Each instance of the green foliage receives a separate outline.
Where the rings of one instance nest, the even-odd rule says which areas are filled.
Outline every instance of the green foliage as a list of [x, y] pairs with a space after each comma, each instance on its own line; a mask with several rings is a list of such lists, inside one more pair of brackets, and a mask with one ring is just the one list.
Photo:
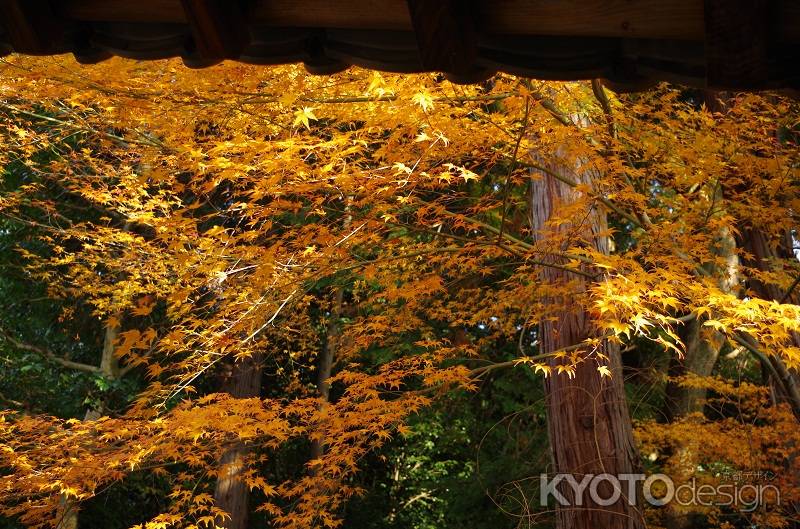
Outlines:
[[414, 417], [407, 435], [397, 437], [379, 453], [373, 456], [360, 484], [368, 492], [347, 506], [344, 525], [368, 529], [388, 528], [394, 529], [514, 528], [527, 508], [535, 509], [537, 477], [548, 464], [547, 433], [541, 380], [523, 366], [485, 381], [479, 393], [456, 392]]

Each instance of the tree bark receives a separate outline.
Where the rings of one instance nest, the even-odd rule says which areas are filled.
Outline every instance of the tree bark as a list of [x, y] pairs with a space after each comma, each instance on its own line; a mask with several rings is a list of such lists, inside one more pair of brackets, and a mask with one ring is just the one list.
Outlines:
[[725, 337], [717, 331], [703, 326], [703, 321], [695, 319], [687, 324], [681, 333], [681, 338], [686, 348], [684, 359], [675, 358], [671, 359], [669, 371], [670, 380], [667, 385], [665, 407], [664, 413], [666, 420], [670, 422], [693, 413], [702, 413], [705, 407], [707, 392], [704, 388], [686, 387], [671, 379], [689, 374], [705, 377], [711, 374], [719, 356], [720, 351], [725, 341]]
[[[230, 529], [245, 529], [248, 523], [249, 511], [249, 490], [241, 475], [247, 469], [246, 458], [249, 452], [249, 448], [243, 444], [238, 444], [224, 452], [220, 460], [220, 468], [214, 495], [216, 506], [228, 513], [231, 519], [221, 520], [216, 523]], [[261, 393], [262, 365], [261, 355], [254, 355], [239, 362], [234, 362], [223, 386], [223, 390], [235, 398], [248, 398], [259, 397]]]
[[[334, 292], [329, 318], [326, 329], [326, 340], [319, 363], [317, 384], [320, 401], [320, 412], [330, 403], [330, 385], [329, 381], [338, 347], [338, 342], [340, 333], [339, 320], [341, 316], [345, 290], [341, 287], [337, 287]], [[311, 461], [317, 460], [323, 456], [325, 448], [323, 439], [313, 439], [311, 449]], [[352, 216], [350, 212], [352, 197], [348, 196], [345, 202], [345, 215], [342, 225], [343, 231], [347, 231], [352, 221]], [[310, 475], [314, 475], [316, 469], [312, 466], [309, 470]]]
[[[735, 239], [735, 244], [747, 253], [741, 260], [744, 266], [762, 271], [768, 271], [782, 259], [794, 259], [792, 234], [789, 230], [785, 231], [778, 241], [770, 241], [768, 234], [751, 220], [745, 219]], [[769, 380], [770, 388], [775, 402], [782, 401], [790, 405], [796, 417], [800, 422], [800, 385], [797, 371], [789, 370], [778, 355], [769, 354], [764, 357], [759, 356], [764, 378]], [[747, 282], [750, 290], [759, 298], [783, 303], [790, 302], [794, 299], [791, 292], [784, 292], [774, 284], [766, 284], [755, 278], [750, 278]], [[704, 94], [705, 103], [712, 112], [718, 113], [725, 112], [731, 100], [729, 93], [706, 90]], [[735, 191], [742, 193], [748, 190], [748, 186], [742, 183], [734, 186]], [[793, 338], [794, 345], [800, 346], [800, 335], [794, 333]]]
[[[318, 380], [317, 382], [320, 401], [320, 409], [322, 410], [330, 401], [330, 386], [329, 379], [331, 375], [334, 359], [336, 353], [339, 330], [338, 321], [341, 315], [344, 292], [342, 288], [337, 288], [334, 294], [330, 317], [327, 327], [327, 333], [326, 340], [319, 363]], [[324, 455], [324, 441], [321, 439], [313, 439], [311, 449], [311, 459], [316, 460], [320, 458]], [[313, 475], [315, 469], [312, 467], [309, 472]]]
[[[748, 254], [744, 260], [744, 265], [760, 271], [770, 271], [774, 265], [784, 259], [794, 259], [792, 250], [791, 237], [789, 233], [784, 234], [784, 239], [776, 244], [771, 244], [766, 234], [760, 229], [751, 225], [747, 225], [740, 230], [740, 245]], [[779, 356], [772, 354], [767, 356], [767, 361], [773, 366], [770, 370], [770, 383], [771, 389], [777, 400], [788, 403], [792, 408], [796, 416], [800, 421], [800, 386], [797, 373], [786, 366]], [[792, 294], [784, 292], [776, 285], [766, 284], [755, 278], [751, 278], [748, 282], [749, 289], [761, 299], [783, 302], [792, 301]], [[795, 346], [800, 347], [800, 336], [796, 332], [792, 337]], [[778, 373], [777, 377], [771, 373]]]
[[[104, 335], [103, 347], [101, 355], [100, 372], [108, 381], [112, 381], [120, 377], [119, 363], [115, 353], [115, 345], [120, 326], [116, 323], [107, 326]], [[63, 495], [59, 501], [59, 511], [56, 529], [78, 529], [79, 503]], [[84, 421], [98, 420], [103, 414], [103, 404], [86, 410]], [[120, 315], [116, 314], [113, 319], [118, 322]]]
[[[686, 347], [686, 353], [683, 359], [672, 357], [668, 374], [672, 378], [682, 376], [690, 373], [702, 377], [710, 376], [717, 361], [721, 350], [726, 340], [724, 335], [718, 331], [704, 326], [704, 321], [696, 319], [687, 323], [681, 333], [682, 340]], [[737, 245], [735, 238], [728, 229], [722, 228], [717, 236], [712, 249], [713, 254], [721, 258], [723, 265], [709, 264], [704, 267], [709, 275], [716, 278], [721, 291], [732, 293], [738, 290], [739, 280], [739, 260], [736, 250]], [[669, 422], [693, 413], [702, 413], [705, 406], [707, 390], [700, 388], [691, 388], [683, 386], [672, 380], [667, 385], [664, 415]], [[722, 190], [717, 188], [714, 202], [723, 202]], [[709, 101], [718, 101], [710, 96]]]
[[[704, 411], [707, 395], [706, 388], [687, 387], [671, 379], [691, 373], [701, 377], [710, 376], [717, 361], [722, 347], [725, 342], [725, 336], [716, 330], [704, 327], [703, 320], [695, 319], [688, 323], [681, 333], [686, 350], [683, 360], [673, 356], [670, 363], [669, 374], [671, 380], [667, 383], [664, 414], [667, 421], [672, 422]], [[671, 457], [672, 464], [670, 470], [671, 477], [679, 483], [688, 483], [697, 471], [699, 446], [696, 441], [689, 441], [676, 448]], [[670, 529], [689, 529], [702, 520], [697, 520], [692, 506], [682, 506], [675, 501], [665, 506], [663, 515], [664, 525]]]
[[[596, 362], [588, 360], [576, 365], [573, 377], [557, 373], [558, 366], [571, 363], [568, 358], [552, 358], [549, 363], [553, 373], [545, 379], [548, 427], [555, 473], [573, 474], [579, 483], [585, 474], [636, 474], [639, 470], [639, 458], [634, 444], [631, 421], [624, 391], [619, 348], [607, 342], [602, 344], [602, 351], [608, 358], [608, 367], [612, 374], [610, 378], [601, 376]], [[545, 354], [579, 344], [592, 335], [591, 315], [573, 301], [573, 296], [581, 296], [590, 287], [585, 278], [557, 268], [545, 267], [541, 275], [548, 284], [570, 285], [570, 293], [542, 301], [553, 310], [553, 316], [540, 322], [540, 352]], [[531, 222], [535, 233], [542, 239], [570, 233], [605, 253], [610, 243], [605, 236], [606, 219], [604, 213], [596, 209], [589, 214], [590, 219], [583, 227], [564, 224], [555, 227], [545, 225], [559, 207], [573, 202], [580, 197], [575, 189], [545, 173], [536, 173], [531, 186]], [[637, 529], [646, 527], [639, 506], [629, 504], [627, 490], [623, 488], [620, 500], [609, 506], [597, 505], [587, 494], [583, 494], [583, 505], [577, 506], [571, 487], [558, 488], [571, 505], [556, 507], [556, 527], [560, 529], [581, 529], [614, 528]], [[568, 173], [571, 180], [591, 185], [591, 174], [579, 170]], [[601, 498], [609, 498], [614, 490], [599, 488]], [[554, 165], [553, 171], [564, 171], [563, 166]]]

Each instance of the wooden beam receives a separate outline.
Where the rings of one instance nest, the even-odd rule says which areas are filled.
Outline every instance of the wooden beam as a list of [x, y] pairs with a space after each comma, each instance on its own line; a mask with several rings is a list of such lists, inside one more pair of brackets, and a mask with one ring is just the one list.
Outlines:
[[[701, 0], [477, 0], [473, 2], [476, 15], [476, 20], [482, 32], [489, 34], [517, 34], [569, 36], [628, 37], [673, 38], [687, 40], [703, 40], [703, 4]], [[264, 0], [256, 3], [254, 17], [263, 23], [289, 27], [315, 26], [354, 29], [361, 27], [373, 27], [377, 29], [410, 30], [414, 28], [404, 0], [338, 0], [333, 10], [329, 0]], [[471, 3], [466, 0], [452, 2], [456, 4]]]
[[260, 24], [278, 27], [306, 27], [348, 29], [364, 29], [412, 31], [413, 28], [406, 0], [337, 0], [333, 2], [327, 0], [256, 0], [253, 7], [253, 18]]
[[126, 0], [60, 0], [54, 7], [63, 17], [79, 21], [94, 22], [105, 22], [158, 23], [187, 23], [186, 15], [180, 0], [141, 0], [133, 2]]
[[479, 4], [479, 19], [496, 33], [565, 36], [672, 39], [681, 40], [703, 40], [703, 0], [560, 0], [556, 1], [538, 0], [502, 0], [498, 1], [484, 1]]
[[[486, 34], [502, 34], [666, 39], [703, 41], [705, 37], [704, 0], [474, 0], [479, 29]], [[250, 23], [273, 27], [360, 29], [411, 31], [413, 27], [406, 0], [265, 0], [253, 0], [248, 19]], [[60, 0], [54, 4], [65, 17], [80, 21], [163, 23], [188, 23], [181, 0]], [[777, 8], [776, 18], [781, 38], [795, 42], [800, 41], [800, 3], [795, 0], [772, 1]]]

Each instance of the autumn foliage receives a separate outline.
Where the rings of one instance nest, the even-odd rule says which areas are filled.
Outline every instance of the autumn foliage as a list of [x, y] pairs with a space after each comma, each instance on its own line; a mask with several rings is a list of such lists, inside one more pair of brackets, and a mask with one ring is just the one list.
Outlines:
[[[400, 76], [354, 69], [331, 77], [312, 77], [298, 67], [258, 67], [227, 63], [196, 72], [170, 61], [141, 63], [114, 59], [94, 66], [79, 66], [69, 58], [11, 58], [0, 63], [0, 161], [7, 174], [23, 174], [0, 195], [0, 212], [8, 222], [29, 230], [31, 241], [13, 249], [31, 280], [46, 284], [48, 297], [64, 301], [63, 322], [87, 306], [102, 327], [119, 330], [113, 340], [114, 378], [135, 377], [142, 381], [130, 402], [93, 420], [68, 419], [10, 409], [0, 415], [0, 512], [30, 527], [54, 527], [64, 515], [64, 505], [91, 499], [142, 470], [163, 477], [171, 487], [165, 511], [139, 523], [147, 529], [225, 526], [226, 515], [213, 501], [221, 454], [235, 446], [248, 447], [240, 477], [252, 492], [251, 507], [281, 528], [338, 527], [345, 502], [366, 491], [357, 478], [369, 455], [408, 431], [412, 416], [454, 391], [482, 391], [484, 378], [502, 369], [529, 369], [541, 377], [574, 377], [577, 367], [590, 365], [600, 381], [634, 376], [630, 354], [662, 359], [634, 374], [660, 393], [666, 384], [703, 390], [700, 409], [665, 420], [656, 413], [636, 421], [636, 437], [645, 467], [713, 482], [731, 471], [770, 470], [780, 482], [783, 503], [751, 513], [688, 509], [711, 527], [790, 527], [796, 522], [800, 402], [794, 380], [800, 361], [800, 265], [796, 252], [800, 191], [797, 102], [777, 95], [711, 94], [664, 86], [642, 94], [615, 95], [598, 84], [541, 82], [500, 75], [481, 85], [455, 86], [434, 75]], [[269, 392], [261, 397], [235, 398], [218, 390], [223, 372], [256, 355], [270, 368]], [[543, 354], [539, 324], [576, 307], [590, 316], [585, 341]], [[556, 205], [544, 228], [532, 229], [531, 181], [552, 178], [574, 190], [575, 201]], [[712, 373], [668, 373], [665, 366], [696, 354], [686, 334], [690, 325], [719, 345]], [[325, 448], [282, 475], [265, 471], [285, 450], [313, 442]], [[324, 354], [333, 354], [329, 397], [320, 398], [314, 375]], [[621, 348], [625, 372], [613, 373], [607, 347]], [[608, 217], [603, 233], [586, 234], [596, 212]], [[666, 522], [662, 512], [645, 513], [652, 527]], [[513, 351], [507, 360], [497, 361], [499, 349]], [[755, 255], [754, 236], [767, 254]], [[591, 237], [610, 241], [606, 252]]]

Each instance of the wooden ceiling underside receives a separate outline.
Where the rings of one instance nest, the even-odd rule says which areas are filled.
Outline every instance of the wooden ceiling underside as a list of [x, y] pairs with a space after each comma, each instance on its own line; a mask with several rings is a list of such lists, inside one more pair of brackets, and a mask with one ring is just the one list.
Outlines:
[[621, 89], [635, 90], [662, 80], [718, 89], [800, 88], [800, 0], [211, 0], [0, 0], [0, 54], [13, 52], [38, 55], [73, 53], [81, 62], [95, 62], [115, 55], [145, 60], [181, 56], [189, 67], [204, 67], [228, 58], [261, 65], [303, 62], [312, 73], [329, 74], [352, 65], [401, 73], [440, 71], [456, 82], [477, 82], [499, 71], [537, 78], [564, 80], [606, 78]]

